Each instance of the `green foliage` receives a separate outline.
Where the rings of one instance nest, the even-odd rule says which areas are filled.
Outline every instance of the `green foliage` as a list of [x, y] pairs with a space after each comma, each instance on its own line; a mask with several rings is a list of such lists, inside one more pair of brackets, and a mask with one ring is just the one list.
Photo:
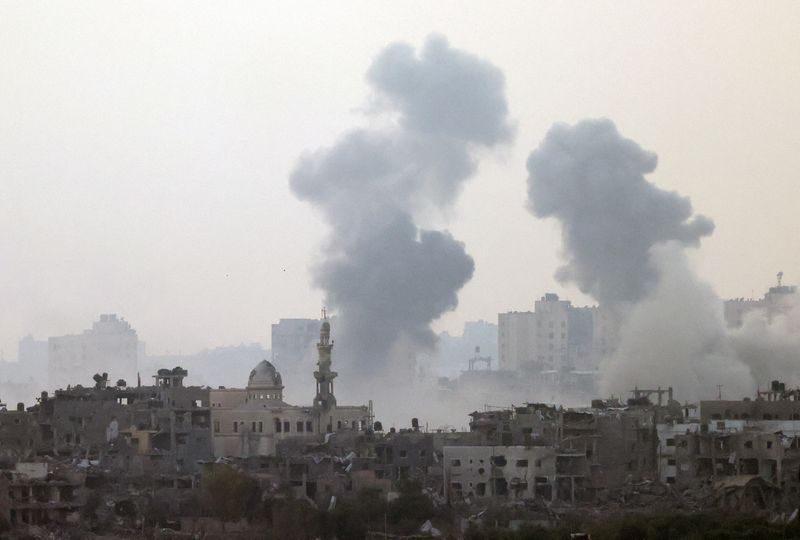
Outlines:
[[261, 491], [257, 481], [247, 474], [227, 465], [214, 467], [213, 471], [204, 481], [204, 493], [207, 506], [211, 514], [224, 521], [238, 521], [244, 518], [252, 518], [257, 512], [259, 504]]
[[320, 537], [320, 532], [326, 530], [321, 521], [321, 512], [313, 507], [307, 501], [289, 497], [284, 499], [268, 499], [264, 505], [264, 513], [270, 522], [270, 526], [266, 536], [268, 539], [293, 540], [312, 540]]

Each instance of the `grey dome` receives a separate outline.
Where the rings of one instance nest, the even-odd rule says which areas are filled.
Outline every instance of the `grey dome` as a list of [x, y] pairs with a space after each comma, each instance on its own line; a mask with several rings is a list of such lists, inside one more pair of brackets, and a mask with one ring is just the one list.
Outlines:
[[272, 364], [268, 360], [263, 360], [251, 371], [248, 382], [248, 387], [261, 388], [282, 388], [282, 379], [280, 374]]

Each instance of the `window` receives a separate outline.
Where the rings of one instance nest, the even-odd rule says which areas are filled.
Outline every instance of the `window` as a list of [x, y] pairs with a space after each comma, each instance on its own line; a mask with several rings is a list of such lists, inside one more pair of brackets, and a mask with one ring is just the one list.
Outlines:
[[220, 421], [218, 420], [214, 420], [214, 433], [219, 433], [220, 431]]
[[254, 421], [253, 420], [251, 428], [251, 432], [256, 432], [256, 422]]
[[516, 467], [528, 467], [528, 460], [526, 459], [520, 459], [516, 461]]
[[749, 448], [752, 449], [753, 447], [753, 441], [745, 441], [744, 446], [745, 448]]
[[260, 421], [258, 423], [258, 431], [259, 433], [263, 432], [263, 423], [264, 422]]
[[306, 421], [306, 432], [313, 432], [313, 425], [312, 421], [308, 420], [310, 421]]
[[667, 462], [668, 466], [675, 466], [676, 464], [676, 460], [674, 459], [668, 459]]
[[420, 458], [424, 458], [426, 455], [426, 451], [425, 449], [421, 449], [420, 451], [419, 449], [419, 456]]
[[282, 431], [282, 425], [280, 419], [275, 418], [277, 419], [274, 420], [275, 426], [275, 432], [277, 433], [281, 433]]
[[297, 421], [296, 424], [296, 430], [298, 433], [302, 433], [304, 430], [304, 425], [303, 421]]
[[402, 458], [407, 458], [407, 450], [400, 450], [399, 453], [399, 457]]
[[234, 421], [233, 424], [233, 430], [235, 433], [238, 432], [238, 422]]
[[673, 438], [670, 438], [666, 439], [666, 446], [669, 447], [674, 447], [675, 445], [675, 439]]
[[675, 482], [675, 477], [673, 476], [668, 476], [666, 479], [667, 483], [670, 484], [674, 484]]
[[766, 447], [767, 449], [771, 449], [773, 445], [773, 442], [771, 441], [767, 441], [766, 443]]
[[536, 459], [535, 462], [535, 467], [541, 467], [541, 459]]
[[288, 421], [284, 421], [283, 424], [283, 430], [285, 433], [289, 433], [290, 431], [290, 422]]
[[454, 467], [459, 467], [461, 466], [461, 462], [460, 459], [452, 459], [451, 462], [451, 466]]

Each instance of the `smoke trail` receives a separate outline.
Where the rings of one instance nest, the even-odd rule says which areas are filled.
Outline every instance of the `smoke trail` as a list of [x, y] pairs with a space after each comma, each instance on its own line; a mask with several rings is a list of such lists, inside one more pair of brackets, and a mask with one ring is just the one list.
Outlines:
[[674, 242], [652, 246], [650, 255], [653, 266], [658, 272], [658, 279], [646, 296], [639, 302], [633, 305], [622, 321], [616, 351], [601, 363], [601, 388], [606, 392], [624, 392], [637, 386], [641, 387], [672, 386], [680, 398], [692, 400], [709, 399], [716, 395], [716, 385], [722, 385], [726, 396], [739, 398], [752, 393], [754, 384], [750, 369], [738, 359], [729, 341], [723, 318], [722, 303], [709, 284], [700, 280], [690, 267], [682, 246]]
[[683, 245], [696, 245], [701, 237], [711, 234], [714, 222], [703, 216], [692, 217], [692, 209], [689, 199], [660, 189], [645, 179], [644, 175], [653, 171], [657, 164], [656, 154], [644, 150], [631, 140], [623, 138], [610, 120], [583, 120], [574, 126], [558, 124], [551, 128], [540, 147], [531, 154], [528, 160], [529, 209], [539, 218], [554, 217], [561, 221], [563, 247], [567, 262], [557, 273], [560, 282], [575, 282], [582, 292], [589, 294], [608, 308], [641, 300], [658, 279], [657, 270], [651, 260], [650, 247], [668, 241], [676, 241]]
[[797, 367], [800, 363], [800, 294], [794, 293], [781, 300], [771, 308], [770, 313], [765, 310], [755, 310], [744, 315], [742, 327], [730, 331], [730, 340], [737, 357], [749, 367], [759, 388], [767, 388], [771, 380], [779, 380], [792, 387], [800, 387], [800, 372]]
[[722, 304], [709, 285], [701, 282], [690, 268], [683, 251], [713, 231], [713, 222], [702, 216], [693, 216], [689, 199], [657, 188], [643, 176], [656, 169], [657, 156], [621, 136], [610, 120], [585, 120], [574, 126], [556, 124], [528, 160], [529, 209], [538, 217], [555, 217], [561, 222], [563, 247], [567, 263], [556, 274], [561, 282], [575, 282], [582, 291], [591, 295], [615, 314], [619, 325], [617, 348], [601, 365], [601, 391], [622, 393], [635, 386], [673, 386], [680, 397], [694, 399], [711, 396], [716, 384], [724, 384], [729, 394], [740, 396], [752, 390], [751, 372], [738, 360], [728, 340], [722, 316]]
[[411, 46], [401, 43], [388, 46], [376, 57], [366, 75], [372, 90], [371, 127], [350, 131], [332, 146], [303, 155], [291, 175], [290, 184], [296, 196], [322, 209], [332, 231], [322, 262], [313, 269], [315, 283], [326, 292], [327, 300], [341, 317], [337, 334], [338, 358], [353, 360], [363, 375], [383, 371], [398, 351], [432, 346], [436, 340], [429, 323], [457, 305], [457, 292], [473, 275], [474, 263], [462, 244], [446, 232], [419, 229], [414, 220], [420, 213], [444, 209], [454, 201], [464, 181], [475, 172], [474, 150], [510, 140], [513, 130], [508, 121], [503, 74], [488, 62], [450, 47], [444, 37], [429, 37], [418, 56]]

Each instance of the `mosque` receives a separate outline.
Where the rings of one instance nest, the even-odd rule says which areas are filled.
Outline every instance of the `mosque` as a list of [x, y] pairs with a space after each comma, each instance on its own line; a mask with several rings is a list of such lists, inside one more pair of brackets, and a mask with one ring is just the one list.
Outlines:
[[290, 439], [306, 439], [310, 442], [322, 441], [327, 433], [345, 430], [362, 430], [370, 427], [372, 419], [371, 408], [367, 406], [342, 406], [337, 404], [333, 382], [337, 375], [331, 368], [333, 342], [330, 338], [331, 328], [328, 320], [324, 317], [317, 346], [318, 353], [317, 370], [313, 373], [316, 380], [316, 395], [311, 406], [294, 406], [283, 402], [283, 387], [281, 375], [269, 361], [263, 360], [250, 372], [247, 388], [218, 389], [210, 391], [213, 450], [216, 457], [276, 456], [276, 446], [279, 441]]

